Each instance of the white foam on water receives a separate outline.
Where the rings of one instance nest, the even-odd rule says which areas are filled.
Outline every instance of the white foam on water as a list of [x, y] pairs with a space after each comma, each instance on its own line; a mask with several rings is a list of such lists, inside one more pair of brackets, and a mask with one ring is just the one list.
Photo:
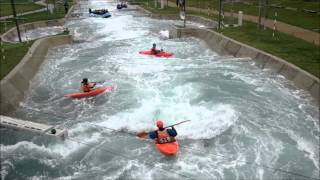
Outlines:
[[[155, 171], [151, 169], [146, 167], [147, 166], [136, 160], [130, 160], [128, 161], [123, 162], [120, 164], [125, 164], [122, 169], [119, 170], [117, 174], [118, 174], [118, 179], [122, 173], [123, 174], [126, 171], [131, 171], [130, 176], [129, 178], [136, 179], [146, 180], [150, 180], [153, 179], [152, 176], [154, 172]], [[116, 177], [111, 178], [114, 179], [116, 179]], [[140, 170], [137, 170], [138, 169]]]
[[2, 153], [8, 153], [8, 154], [12, 153], [25, 152], [27, 150], [31, 150], [31, 152], [41, 152], [47, 154], [52, 154], [52, 152], [43, 145], [41, 146], [35, 144], [31, 142], [25, 141], [21, 141], [13, 145], [6, 145], [0, 144], [1, 149], [0, 147]]
[[159, 33], [161, 38], [166, 39], [170, 38], [169, 37], [169, 31], [167, 30], [160, 30]]
[[247, 75], [242, 73], [234, 72], [229, 72], [227, 71], [223, 73], [225, 77], [226, 76], [231, 76], [231, 79], [240, 80], [247, 84], [258, 86], [259, 86], [263, 83], [261, 81], [254, 76]]
[[[123, 73], [128, 75], [129, 76], [139, 75], [140, 74], [155, 73], [164, 71], [167, 68], [164, 65], [155, 63], [154, 64], [138, 65], [129, 64], [128, 66], [121, 66], [119, 69], [120, 73]], [[135, 78], [134, 76], [133, 78]], [[139, 78], [138, 76], [137, 78]]]
[[179, 138], [184, 139], [184, 138], [193, 139], [209, 139], [223, 132], [232, 126], [237, 120], [237, 113], [231, 105], [223, 104], [218, 104], [210, 105], [206, 104], [200, 105], [191, 105], [189, 101], [190, 95], [196, 96], [197, 92], [192, 86], [191, 83], [181, 87], [177, 87], [172, 90], [173, 95], [170, 98], [163, 95], [163, 93], [157, 89], [152, 89], [150, 85], [148, 90], [152, 92], [149, 98], [145, 89], [141, 94], [147, 95], [145, 98], [140, 101], [140, 107], [122, 112], [112, 116], [102, 115], [102, 122], [97, 122], [97, 125], [103, 126], [117, 130], [124, 129], [135, 132], [147, 129], [151, 130], [155, 128], [155, 123], [156, 119], [163, 119], [165, 126], [179, 122], [187, 119], [191, 121], [176, 127], [179, 134]]
[[[60, 26], [52, 26], [50, 27], [41, 27], [34, 29], [25, 31], [24, 29], [21, 29], [21, 37], [23, 41], [30, 40], [32, 40], [37, 39], [42, 37], [54, 35], [62, 33], [64, 31], [64, 27]], [[15, 36], [14, 41], [19, 41], [18, 37], [16, 37]]]
[[[54, 151], [53, 152], [49, 145], [49, 147], [45, 147], [44, 145], [38, 145], [31, 142], [23, 141], [21, 141], [13, 145], [0, 145], [1, 149], [1, 154], [5, 155], [6, 153], [14, 159], [14, 161], [23, 161], [24, 159], [31, 158], [31, 157], [38, 160], [41, 164], [54, 168], [59, 164], [60, 157], [63, 155], [63, 152], [61, 153]], [[15, 166], [10, 166], [13, 167]]]
[[175, 163], [176, 168], [180, 170], [175, 171], [178, 172], [176, 173], [182, 174], [193, 179], [195, 179], [197, 175], [202, 175], [200, 176], [204, 179], [218, 179], [224, 176], [222, 175], [223, 171], [220, 171], [215, 164], [213, 160], [208, 157], [195, 155], [196, 156], [180, 157], [179, 156], [178, 162]]
[[[114, 64], [117, 69], [110, 79], [113, 83], [129, 85], [129, 87], [119, 85], [119, 91], [113, 92], [114, 97], [122, 90], [128, 90], [128, 94], [123, 95], [114, 101], [104, 97], [105, 104], [97, 106], [93, 103], [100, 98], [93, 98], [89, 101], [83, 100], [71, 100], [65, 104], [60, 104], [69, 100], [59, 99], [53, 103], [49, 100], [37, 101], [30, 97], [22, 106], [29, 113], [35, 112], [41, 115], [41, 111], [70, 110], [66, 112], [76, 116], [70, 116], [69, 135], [71, 139], [44, 147], [32, 143], [20, 142], [12, 146], [6, 146], [8, 151], [16, 149], [39, 152], [65, 160], [84, 149], [89, 148], [88, 152], [80, 158], [81, 162], [88, 161], [88, 166], [82, 165], [75, 165], [79, 159], [66, 163], [66, 167], [72, 167], [76, 172], [69, 176], [64, 176], [58, 179], [80, 179], [88, 175], [88, 171], [99, 172], [106, 179], [128, 178], [139, 179], [143, 178], [150, 179], [163, 178], [157, 168], [164, 169], [170, 165], [178, 173], [189, 175], [199, 175], [199, 178], [224, 178], [226, 170], [231, 171], [232, 175], [240, 179], [248, 177], [263, 179], [267, 172], [263, 169], [246, 164], [246, 160], [251, 158], [252, 152], [255, 156], [254, 163], [273, 166], [273, 162], [279, 159], [284, 150], [282, 140], [274, 140], [270, 131], [278, 129], [259, 128], [265, 119], [256, 114], [266, 105], [258, 101], [257, 95], [269, 95], [276, 99], [276, 95], [293, 97], [285, 101], [267, 102], [277, 109], [273, 111], [276, 115], [271, 114], [268, 118], [277, 118], [287, 113], [289, 117], [299, 117], [295, 110], [284, 109], [280, 114], [277, 110], [304, 98], [299, 91], [291, 90], [280, 84], [287, 81], [281, 78], [274, 80], [257, 68], [248, 67], [249, 63], [233, 62], [234, 58], [222, 57], [207, 49], [199, 52], [197, 45], [202, 43], [194, 38], [162, 41], [159, 37], [159, 27], [153, 34], [148, 28], [158, 21], [141, 18], [137, 20], [131, 16], [122, 15], [118, 17], [106, 18], [89, 18], [68, 24], [69, 29], [75, 34], [76, 39], [92, 41], [85, 43], [75, 44], [54, 50], [46, 69], [42, 70], [42, 77], [38, 77], [33, 84], [37, 91], [44, 87], [49, 88], [57, 98], [67, 92], [77, 91], [82, 76], [87, 75], [98, 77], [104, 77], [109, 74], [110, 64]], [[101, 140], [108, 141], [112, 138], [106, 138], [90, 124], [102, 126], [113, 129], [134, 132], [156, 130], [155, 123], [156, 119], [162, 119], [167, 126], [187, 119], [192, 121], [176, 126], [178, 137], [190, 143], [185, 146], [192, 147], [197, 146], [197, 142], [207, 141], [220, 142], [210, 150], [203, 146], [198, 148], [207, 152], [217, 152], [218, 155], [201, 153], [190, 150], [180, 149], [180, 155], [173, 161], [166, 161], [160, 156], [156, 156], [151, 160], [155, 167], [143, 163], [145, 157], [151, 146], [145, 146], [129, 152], [129, 156], [140, 154], [132, 159], [121, 158], [114, 162], [107, 162], [108, 166], [114, 168], [109, 170], [103, 169], [106, 164], [94, 161], [95, 146], [102, 146]], [[239, 110], [251, 105], [239, 94], [232, 94], [240, 100], [241, 107], [231, 101], [200, 99], [203, 95], [202, 89], [211, 90], [220, 84], [210, 84], [211, 80], [216, 78], [211, 74], [232, 77], [228, 79], [248, 85], [248, 90], [254, 98], [257, 108], [250, 112], [251, 117], [259, 117], [245, 124], [239, 116], [243, 113]], [[304, 152], [306, 157], [316, 164], [319, 155], [315, 153], [317, 146], [303, 136], [293, 134], [289, 136], [297, 142], [297, 149]], [[154, 41], [161, 47], [169, 47], [177, 54], [172, 58], [158, 58], [139, 55], [138, 50], [147, 50]], [[110, 42], [123, 47], [131, 48], [115, 55], [109, 57], [108, 46]], [[93, 1], [93, 7], [115, 8], [108, 1]], [[45, 157], [40, 162], [51, 167], [56, 167], [57, 163]], [[109, 112], [124, 103], [132, 101], [132, 105], [116, 111]], [[100, 47], [107, 47], [97, 57], [90, 53]], [[204, 76], [209, 79], [203, 86], [196, 80]], [[95, 56], [95, 61], [91, 63], [81, 56], [87, 56]], [[304, 108], [303, 103], [297, 107], [307, 114], [308, 102]], [[231, 142], [221, 142], [229, 136], [234, 136]], [[179, 175], [169, 172], [169, 176], [179, 179]], [[244, 151], [244, 143], [249, 139], [248, 147]], [[314, 117], [308, 117], [307, 121], [314, 121]], [[252, 127], [258, 127], [257, 131], [252, 132]], [[223, 156], [236, 157], [231, 160]], [[161, 34], [167, 35], [167, 31], [163, 31]], [[316, 165], [315, 172], [320, 167]], [[291, 118], [295, 121], [300, 118]], [[245, 137], [243, 141], [239, 137]]]
[[1, 171], [1, 177], [0, 175], [1, 179], [2, 179], [4, 180], [5, 178], [8, 174], [10, 169], [14, 170], [15, 168], [14, 163], [9, 160], [1, 160], [1, 169], [0, 173]]
[[[237, 118], [236, 111], [230, 105], [218, 104], [209, 108], [203, 107], [195, 107], [188, 105], [181, 108], [174, 108], [172, 112], [173, 114], [175, 111], [175, 116], [181, 115], [181, 116], [192, 120], [192, 121], [178, 127], [177, 128], [180, 137], [191, 139], [209, 139], [216, 136], [220, 134], [232, 126], [236, 122]], [[170, 110], [169, 109], [164, 110]]]
[[[305, 157], [309, 158], [313, 163], [316, 168], [319, 169], [319, 144], [315, 144], [298, 135], [298, 134], [292, 131], [288, 130], [287, 131], [288, 135], [295, 141], [296, 141], [297, 145], [296, 145], [299, 150], [305, 153]], [[319, 177], [319, 174], [318, 175]]]

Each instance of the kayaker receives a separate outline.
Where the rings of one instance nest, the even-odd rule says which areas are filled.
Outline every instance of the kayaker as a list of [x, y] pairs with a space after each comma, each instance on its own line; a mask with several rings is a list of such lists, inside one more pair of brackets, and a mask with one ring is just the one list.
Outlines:
[[149, 132], [149, 136], [150, 138], [155, 140], [157, 142], [155, 143], [161, 144], [175, 142], [175, 136], [177, 136], [177, 133], [174, 127], [172, 125], [171, 129], [165, 129], [163, 126], [163, 122], [160, 120], [159, 119], [156, 123], [158, 130]]
[[161, 52], [161, 50], [157, 50], [156, 48], [156, 44], [154, 43], [152, 48], [151, 49], [151, 53], [153, 54], [157, 54]]
[[92, 88], [94, 88], [96, 84], [97, 83], [90, 83], [88, 82], [88, 78], [83, 78], [82, 82], [81, 83], [81, 87], [84, 93], [85, 92], [90, 92]]

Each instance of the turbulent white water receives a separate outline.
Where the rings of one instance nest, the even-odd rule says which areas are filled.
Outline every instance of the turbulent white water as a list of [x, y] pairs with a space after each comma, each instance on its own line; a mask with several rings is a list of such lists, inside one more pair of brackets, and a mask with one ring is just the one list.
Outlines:
[[[294, 87], [291, 82], [279, 75], [273, 75], [254, 66], [253, 62], [229, 57], [222, 57], [208, 49], [203, 42], [195, 38], [173, 39], [162, 38], [171, 22], [155, 20], [144, 17], [133, 11], [113, 11], [113, 16], [107, 19], [87, 17], [81, 20], [70, 21], [67, 25], [74, 37], [83, 43], [62, 46], [49, 51], [47, 59], [33, 81], [28, 98], [24, 101], [14, 115], [20, 118], [55, 125], [60, 125], [68, 128], [70, 138], [62, 141], [15, 131], [1, 130], [1, 171], [2, 179], [135, 179], [284, 179], [306, 179], [302, 176], [319, 178], [319, 112], [308, 93]], [[190, 122], [177, 126], [178, 140], [181, 146], [178, 157], [169, 158], [161, 155], [155, 150], [152, 141], [139, 139], [126, 133], [111, 131], [110, 129], [121, 130], [125, 132], [132, 132], [155, 129], [154, 123], [156, 119], [163, 119], [166, 126], [189, 118]], [[84, 76], [92, 80], [106, 80], [106, 85], [113, 85], [117, 87], [114, 92], [87, 99], [74, 100], [62, 97], [67, 93], [79, 91], [79, 84]], [[151, 48], [153, 42], [166, 51], [176, 53], [172, 58], [157, 58], [138, 54], [139, 51]], [[115, 8], [115, 4], [99, 0], [90, 2], [89, 8], [96, 8], [102, 5], [109, 9]], [[290, 173], [274, 171], [279, 168]]]
[[[63, 32], [64, 31], [64, 27], [60, 26], [53, 26], [51, 27], [44, 27], [38, 28], [31, 30], [26, 31], [28, 30], [23, 29], [19, 30], [21, 31], [21, 37], [22, 41], [28, 41], [36, 39], [47, 36], [59, 34]], [[19, 41], [18, 37], [16, 37], [15, 36], [14, 41]]]

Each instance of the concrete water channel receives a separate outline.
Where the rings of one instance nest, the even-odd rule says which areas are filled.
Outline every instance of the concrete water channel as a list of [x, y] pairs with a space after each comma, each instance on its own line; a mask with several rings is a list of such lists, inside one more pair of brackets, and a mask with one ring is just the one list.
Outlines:
[[[319, 179], [319, 110], [309, 93], [295, 87], [292, 82], [282, 76], [263, 71], [254, 65], [249, 59], [221, 56], [210, 50], [204, 42], [196, 38], [185, 38], [161, 39], [161, 32], [166, 31], [176, 21], [157, 20], [146, 17], [138, 11], [117, 11], [112, 1], [89, 1], [88, 8], [107, 8], [112, 11], [112, 17], [107, 19], [89, 17], [85, 15], [79, 20], [74, 19], [67, 22], [67, 26], [77, 42], [81, 42], [50, 49], [45, 61], [31, 83], [29, 95], [12, 115], [18, 118], [63, 127], [68, 129], [68, 138], [64, 140], [50, 138], [43, 136], [34, 136], [24, 132], [1, 129], [1, 179], [205, 179], [306, 179], [310, 178]], [[127, 133], [155, 129], [155, 119], [163, 119], [166, 125], [188, 119], [192, 121], [176, 127], [178, 134], [178, 140], [181, 146], [178, 156], [169, 158], [161, 155], [155, 150], [152, 141], [140, 139]], [[63, 97], [67, 93], [79, 91], [79, 85], [83, 77], [98, 81], [105, 80], [104, 84], [117, 86], [114, 92], [90, 98], [74, 100]], [[148, 49], [155, 43], [160, 47], [175, 54], [172, 58], [157, 58], [138, 54], [139, 51]]]

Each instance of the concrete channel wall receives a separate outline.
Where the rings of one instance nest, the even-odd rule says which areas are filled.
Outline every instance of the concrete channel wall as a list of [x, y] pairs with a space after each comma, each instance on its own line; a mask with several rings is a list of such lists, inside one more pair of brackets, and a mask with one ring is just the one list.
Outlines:
[[4, 115], [8, 115], [17, 108], [20, 102], [24, 100], [25, 96], [28, 91], [30, 83], [45, 58], [47, 54], [48, 49], [54, 47], [61, 45], [67, 44], [72, 42], [72, 37], [69, 35], [62, 35], [58, 36], [53, 36], [45, 38], [40, 39], [35, 41], [27, 53], [16, 67], [7, 75], [1, 80], [0, 85], [0, 95], [1, 105], [0, 114]]
[[[200, 24], [206, 27], [213, 28], [217, 27], [219, 25], [215, 22], [202, 17], [193, 15], [187, 15], [186, 18], [187, 23], [190, 22], [195, 22]], [[151, 14], [148, 16], [155, 19], [168, 20], [180, 20], [182, 23], [182, 21], [178, 15], [167, 15], [155, 14]]]
[[[65, 17], [60, 19], [48, 20], [33, 22], [19, 25], [20, 32], [24, 32], [35, 29], [43, 27], [63, 26], [64, 26], [65, 22], [69, 19], [74, 8], [74, 6], [72, 6], [69, 10]], [[1, 36], [1, 40], [5, 42], [16, 43], [20, 43], [14, 40], [18, 35], [16, 28], [17, 27], [14, 27], [12, 28], [3, 34]]]
[[[36, 22], [28, 23], [20, 25], [19, 26], [20, 31], [23, 32], [39, 28], [44, 27], [61, 26], [63, 26], [65, 22], [64, 19], [59, 19], [55, 20], [41, 21]], [[7, 42], [14, 43], [18, 43], [15, 39], [18, 35], [16, 28], [17, 27], [14, 27], [12, 28], [1, 36], [2, 41]]]
[[273, 73], [277, 73], [285, 76], [288, 80], [292, 80], [296, 86], [305, 90], [309, 91], [311, 95], [315, 98], [317, 104], [320, 105], [320, 82], [318, 78], [296, 66], [280, 58], [274, 56], [270, 54], [249, 46], [231, 39], [211, 30], [206, 29], [192, 28], [184, 28], [174, 27], [175, 31], [170, 32], [170, 37], [188, 37], [186, 36], [196, 37], [205, 41], [208, 46], [214, 51], [222, 55], [231, 55], [235, 57], [249, 57], [256, 62], [257, 66], [262, 69], [269, 69]]
[[[155, 19], [168, 20], [178, 20], [182, 21], [180, 18], [179, 14], [154, 14], [151, 12], [145, 9], [140, 7], [140, 6], [135, 7], [141, 12], [144, 14], [146, 14], [151, 18]], [[194, 22], [202, 25], [208, 28], [214, 28], [218, 26], [218, 23], [212, 20], [207, 19], [200, 16], [192, 15], [187, 15], [186, 17], [186, 21], [189, 22]]]

